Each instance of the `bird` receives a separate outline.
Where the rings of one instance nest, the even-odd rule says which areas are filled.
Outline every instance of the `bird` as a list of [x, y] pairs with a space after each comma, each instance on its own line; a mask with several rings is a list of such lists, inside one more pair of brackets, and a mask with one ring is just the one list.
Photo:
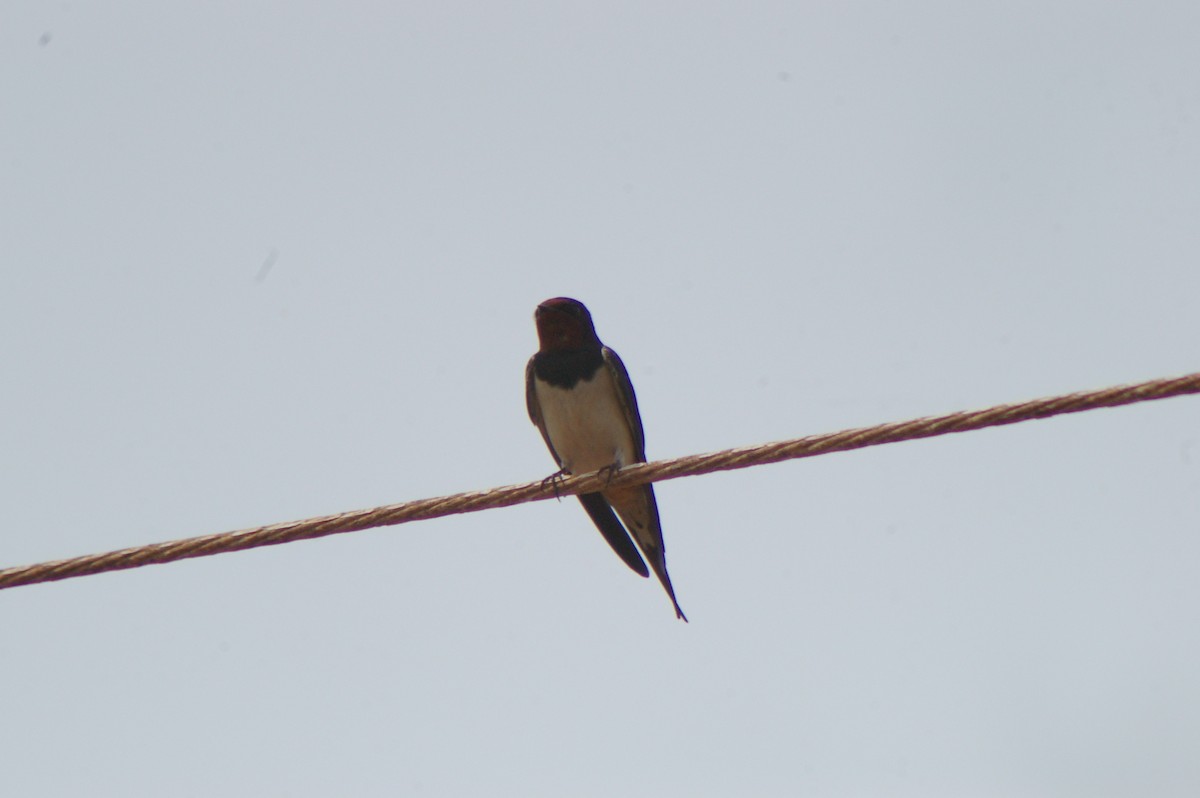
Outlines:
[[[559, 296], [539, 303], [534, 314], [540, 348], [529, 360], [526, 369], [526, 400], [528, 413], [560, 468], [549, 480], [567, 474], [580, 474], [602, 470], [615, 471], [621, 467], [646, 461], [643, 428], [634, 391], [625, 366], [615, 351], [600, 343], [589, 310], [578, 300]], [[617, 555], [638, 575], [649, 577], [643, 555], [670, 598], [678, 618], [686, 622], [667, 571], [660, 519], [652, 484], [613, 487], [577, 496], [590, 518]]]

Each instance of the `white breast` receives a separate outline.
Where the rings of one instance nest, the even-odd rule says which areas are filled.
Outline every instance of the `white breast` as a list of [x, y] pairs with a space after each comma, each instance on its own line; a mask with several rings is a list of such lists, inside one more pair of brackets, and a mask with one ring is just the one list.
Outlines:
[[636, 455], [631, 431], [625, 417], [611, 373], [607, 368], [601, 366], [590, 381], [579, 381], [572, 389], [562, 389], [536, 379], [535, 389], [548, 436], [564, 468], [575, 474], [587, 473], [613, 464], [626, 465], [635, 462]]

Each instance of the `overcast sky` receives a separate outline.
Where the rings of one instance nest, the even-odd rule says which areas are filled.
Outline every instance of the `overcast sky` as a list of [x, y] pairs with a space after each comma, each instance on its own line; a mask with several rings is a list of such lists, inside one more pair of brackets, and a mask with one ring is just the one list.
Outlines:
[[[620, 353], [638, 390], [650, 458], [675, 456], [1200, 370], [1200, 6], [1194, 2], [657, 4], [6, 3], [0, 5], [0, 332], [4, 345], [0, 416], [1, 566], [21, 564], [541, 478], [556, 468], [524, 410], [523, 367], [537, 345], [531, 312], [546, 297], [572, 295], [590, 306], [601, 338]], [[1009, 796], [1196, 796], [1200, 783], [1200, 398], [1178, 399], [661, 484], [657, 489], [672, 579], [691, 624], [677, 621], [659, 585], [630, 573], [574, 501], [548, 502], [0, 592], [0, 773], [11, 796]]]

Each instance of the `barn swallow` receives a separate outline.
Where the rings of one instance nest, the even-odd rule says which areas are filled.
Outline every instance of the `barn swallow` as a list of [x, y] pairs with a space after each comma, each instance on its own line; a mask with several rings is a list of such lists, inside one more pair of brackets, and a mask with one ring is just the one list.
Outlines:
[[[587, 307], [576, 300], [562, 297], [546, 300], [534, 311], [540, 350], [529, 360], [526, 370], [526, 396], [528, 413], [561, 469], [555, 476], [609, 470], [646, 461], [643, 429], [634, 391], [625, 367], [616, 353], [600, 342]], [[636, 573], [648, 577], [646, 565], [630, 538], [631, 534], [674, 605], [678, 619], [687, 620], [676, 599], [666, 566], [665, 550], [653, 487], [648, 484], [618, 487], [577, 496], [590, 517], [616, 554]]]

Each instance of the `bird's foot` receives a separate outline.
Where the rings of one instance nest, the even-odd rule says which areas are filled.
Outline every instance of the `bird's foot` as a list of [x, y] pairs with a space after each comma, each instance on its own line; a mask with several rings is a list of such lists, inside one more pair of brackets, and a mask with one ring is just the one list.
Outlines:
[[621, 467], [619, 463], [615, 462], [606, 466], [602, 467], [597, 471], [598, 475], [606, 476], [605, 487], [608, 487], [614, 477]]
[[544, 490], [548, 484], [553, 488], [556, 500], [561, 501], [558, 486], [560, 482], [564, 480], [568, 473], [567, 469], [563, 468], [543, 479], [541, 485]]

